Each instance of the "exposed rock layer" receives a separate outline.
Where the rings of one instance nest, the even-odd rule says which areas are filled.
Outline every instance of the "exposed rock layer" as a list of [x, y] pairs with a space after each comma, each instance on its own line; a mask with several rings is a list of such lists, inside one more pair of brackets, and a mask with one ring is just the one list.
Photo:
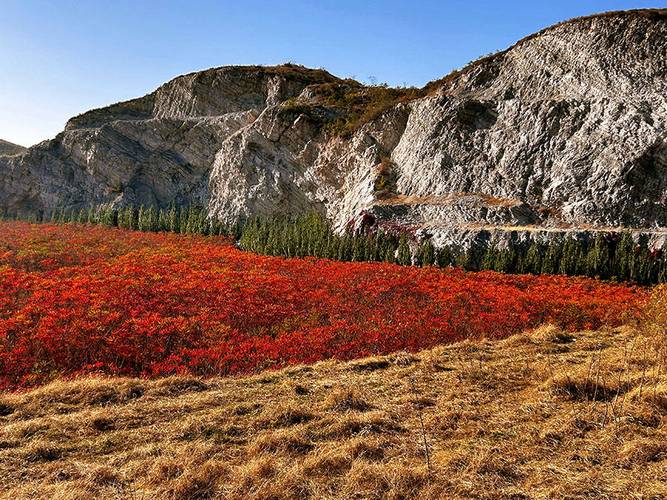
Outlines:
[[393, 100], [374, 114], [369, 112], [342, 136], [332, 124], [354, 120], [330, 95], [369, 107], [372, 90], [323, 72], [290, 65], [275, 67], [223, 67], [177, 77], [147, 96], [89, 112], [71, 119], [63, 133], [17, 157], [0, 157], [0, 207], [13, 212], [47, 212], [56, 207], [76, 208], [94, 204], [197, 204], [207, 206], [210, 214], [229, 221], [258, 214], [319, 210], [340, 228], [367, 212], [371, 221], [425, 230], [442, 242], [488, 227], [524, 231], [548, 228], [633, 228], [660, 233], [667, 223], [667, 10], [612, 13], [564, 22], [523, 40], [508, 50], [478, 61], [422, 89]]

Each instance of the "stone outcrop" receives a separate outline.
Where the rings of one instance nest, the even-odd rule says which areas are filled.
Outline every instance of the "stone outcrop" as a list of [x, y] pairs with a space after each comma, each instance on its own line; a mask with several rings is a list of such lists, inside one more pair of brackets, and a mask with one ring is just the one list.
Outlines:
[[661, 234], [667, 225], [667, 9], [610, 13], [567, 21], [526, 38], [509, 49], [477, 61], [421, 89], [383, 89], [337, 78], [325, 71], [290, 65], [274, 67], [223, 67], [177, 77], [147, 96], [89, 112], [71, 119], [62, 133], [18, 156], [0, 157], [0, 207], [13, 213], [47, 212], [57, 207], [78, 208], [95, 204], [195, 204], [207, 207], [210, 215], [228, 221], [253, 215], [318, 210], [340, 229], [351, 223], [405, 227], [433, 235], [440, 244], [488, 230], [553, 232], [629, 228]]

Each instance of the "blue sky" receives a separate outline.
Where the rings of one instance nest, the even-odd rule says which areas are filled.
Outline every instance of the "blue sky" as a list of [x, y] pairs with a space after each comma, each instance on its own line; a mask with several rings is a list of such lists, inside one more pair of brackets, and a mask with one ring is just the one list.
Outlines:
[[0, 138], [28, 146], [57, 134], [68, 118], [88, 109], [143, 95], [174, 76], [195, 70], [230, 64], [276, 64], [290, 61], [312, 67], [322, 67], [339, 76], [368, 81], [372, 78], [389, 84], [422, 86], [475, 58], [506, 47], [522, 37], [558, 21], [601, 11], [662, 6], [657, 2], [599, 0], [585, 1], [565, 0], [556, 1], [366, 0], [285, 0], [278, 2], [251, 0], [234, 1], [72, 0], [0, 0], [1, 29], [0, 37]]

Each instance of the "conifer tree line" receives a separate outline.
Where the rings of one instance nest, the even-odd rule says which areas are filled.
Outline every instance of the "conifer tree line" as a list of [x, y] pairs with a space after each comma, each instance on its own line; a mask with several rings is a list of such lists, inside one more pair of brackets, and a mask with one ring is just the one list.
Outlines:
[[608, 280], [629, 281], [644, 284], [667, 282], [667, 249], [650, 250], [648, 237], [644, 234], [636, 242], [629, 232], [609, 234], [599, 233], [587, 239], [579, 239], [569, 236], [562, 240], [514, 242], [504, 247], [486, 243], [474, 244], [465, 250], [452, 246], [435, 248], [429, 238], [418, 242], [404, 233], [398, 236], [381, 231], [365, 234], [335, 234], [322, 216], [311, 214], [297, 217], [274, 217], [270, 219], [253, 219], [244, 226], [239, 243], [242, 249], [263, 254], [290, 257], [312, 256], [347, 261], [375, 261], [419, 266], [460, 267], [470, 271], [489, 270], [507, 273], [532, 274], [558, 274], [595, 277]]
[[56, 223], [74, 223], [98, 225], [149, 232], [170, 232], [186, 234], [194, 234], [232, 236], [238, 238], [240, 234], [240, 224], [226, 225], [215, 219], [209, 218], [205, 210], [196, 206], [180, 207], [173, 205], [168, 208], [157, 208], [153, 206], [127, 207], [120, 209], [115, 209], [108, 205], [100, 205], [76, 210], [56, 209], [46, 216], [33, 214], [21, 217], [10, 217], [0, 213], [0, 220], [19, 219], [37, 223], [45, 222]]
[[458, 267], [473, 271], [486, 270], [511, 273], [579, 275], [611, 280], [650, 284], [667, 282], [667, 247], [660, 250], [650, 249], [648, 236], [642, 234], [637, 242], [629, 232], [617, 233], [599, 233], [580, 239], [569, 236], [564, 239], [541, 242], [533, 239], [502, 246], [484, 243], [474, 244], [465, 250], [453, 246], [435, 248], [429, 238], [419, 242], [406, 233], [396, 234], [380, 230], [363, 234], [348, 232], [337, 235], [324, 217], [316, 213], [293, 216], [259, 217], [229, 225], [208, 217], [205, 210], [197, 207], [128, 207], [118, 210], [104, 205], [75, 211], [55, 210], [47, 217], [32, 216], [23, 218], [31, 222], [98, 224], [140, 231], [169, 232], [188, 234], [221, 235], [234, 238], [241, 249], [267, 255], [290, 257], [312, 256], [343, 261], [371, 261], [421, 266]]

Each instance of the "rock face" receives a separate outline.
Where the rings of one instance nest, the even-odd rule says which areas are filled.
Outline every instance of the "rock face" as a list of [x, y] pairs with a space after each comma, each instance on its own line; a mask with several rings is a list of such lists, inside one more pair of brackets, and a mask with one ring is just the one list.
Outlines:
[[0, 207], [11, 212], [47, 212], [56, 207], [79, 208], [93, 204], [195, 204], [207, 207], [210, 215], [228, 221], [253, 215], [318, 210], [341, 229], [349, 223], [396, 225], [431, 234], [440, 243], [488, 229], [511, 231], [631, 228], [660, 233], [667, 225], [667, 9], [610, 13], [565, 22], [528, 37], [504, 52], [479, 60], [423, 89], [397, 90], [369, 87], [316, 70], [290, 65], [274, 67], [224, 67], [177, 77], [147, 96], [89, 112], [69, 120], [64, 132], [16, 157], [0, 157]]
[[26, 151], [26, 148], [1, 139], [0, 140], [0, 156], [6, 156], [19, 154]]

